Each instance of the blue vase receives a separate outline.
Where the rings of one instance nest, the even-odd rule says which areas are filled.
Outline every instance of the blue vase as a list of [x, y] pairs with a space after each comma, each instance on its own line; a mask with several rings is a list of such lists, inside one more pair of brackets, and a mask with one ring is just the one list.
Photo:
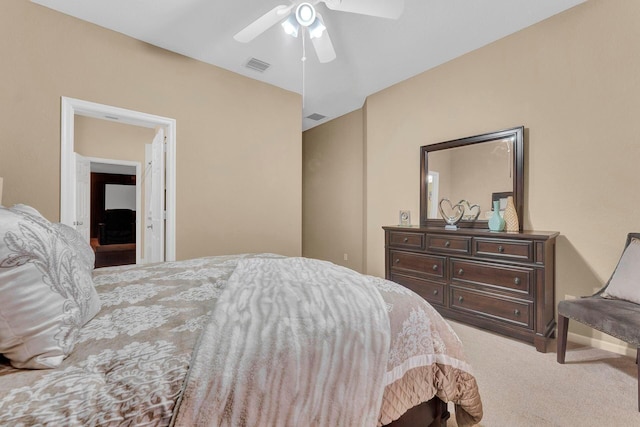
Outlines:
[[493, 201], [493, 214], [488, 222], [489, 229], [492, 231], [503, 231], [505, 226], [505, 221], [500, 214], [500, 201]]

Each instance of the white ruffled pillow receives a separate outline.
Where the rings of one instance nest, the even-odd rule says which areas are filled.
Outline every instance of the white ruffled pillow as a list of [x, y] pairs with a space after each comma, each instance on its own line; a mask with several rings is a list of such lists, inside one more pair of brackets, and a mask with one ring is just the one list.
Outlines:
[[80, 328], [100, 310], [100, 303], [92, 281], [91, 270], [60, 230], [44, 218], [33, 208], [18, 207], [9, 209], [0, 207], [0, 352], [17, 368], [43, 369], [57, 367], [73, 350]]
[[640, 240], [633, 238], [627, 246], [607, 287], [602, 296], [606, 298], [611, 298], [620, 299], [640, 304]]

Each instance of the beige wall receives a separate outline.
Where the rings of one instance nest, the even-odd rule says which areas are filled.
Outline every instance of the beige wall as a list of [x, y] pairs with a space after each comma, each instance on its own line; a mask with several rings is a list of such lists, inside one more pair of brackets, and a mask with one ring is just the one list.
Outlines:
[[[363, 248], [363, 124], [362, 110], [358, 110], [333, 121], [331, 126], [319, 126], [304, 133], [303, 140], [303, 256], [327, 260], [363, 272], [364, 253]], [[348, 260], [343, 260], [346, 253]]]
[[[419, 146], [521, 125], [526, 126], [524, 228], [560, 231], [557, 245], [556, 302], [568, 295], [587, 295], [605, 282], [613, 270], [622, 250], [627, 232], [640, 230], [640, 175], [637, 171], [640, 160], [640, 138], [634, 130], [640, 110], [640, 2], [624, 0], [593, 0], [369, 97], [365, 109], [366, 272], [377, 275], [384, 275], [384, 238], [381, 226], [396, 223], [398, 209], [410, 208], [415, 224], [419, 210]], [[611, 339], [572, 323], [571, 331], [598, 338]], [[357, 140], [345, 143], [358, 144]]]
[[144, 169], [145, 151], [145, 144], [150, 144], [155, 136], [155, 130], [148, 128], [81, 116], [76, 116], [74, 120], [74, 148], [76, 152], [86, 157], [90, 157], [139, 162]]
[[301, 254], [301, 100], [300, 96], [152, 46], [23, 0], [5, 0], [0, 18], [0, 50], [3, 56], [0, 68], [0, 175], [5, 178], [4, 203], [8, 205], [19, 202], [31, 204], [52, 220], [59, 220], [60, 176], [60, 96], [66, 96], [177, 119], [177, 125], [177, 257], [181, 259], [212, 254], [267, 251], [296, 255]]

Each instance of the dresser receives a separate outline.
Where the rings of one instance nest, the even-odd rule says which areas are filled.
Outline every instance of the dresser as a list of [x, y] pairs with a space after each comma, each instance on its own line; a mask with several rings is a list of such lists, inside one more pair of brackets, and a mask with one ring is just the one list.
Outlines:
[[386, 278], [413, 290], [424, 298], [446, 318], [488, 330], [534, 344], [538, 351], [545, 352], [548, 339], [554, 334], [555, 326], [554, 276], [555, 246], [556, 232], [523, 231], [519, 233], [507, 232], [492, 232], [486, 229], [462, 228], [452, 231], [446, 230], [442, 227], [391, 226], [383, 228], [385, 232], [385, 270]]

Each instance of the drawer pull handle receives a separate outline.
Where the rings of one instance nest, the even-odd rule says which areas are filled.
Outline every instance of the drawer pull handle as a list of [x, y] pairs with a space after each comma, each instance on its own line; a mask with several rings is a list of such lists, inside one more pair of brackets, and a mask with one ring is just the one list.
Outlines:
[[501, 253], [505, 252], [504, 251], [504, 248], [501, 244], [498, 248], [498, 252]]
[[395, 259], [395, 264], [399, 264], [400, 263], [400, 259]]
[[449, 248], [451, 244], [450, 241], [446, 241], [444, 245], [446, 248]]
[[522, 280], [518, 277], [517, 276], [514, 280], [514, 284], [516, 285], [520, 285], [521, 281]]
[[517, 309], [514, 310], [514, 315], [517, 316], [521, 315], [520, 314], [520, 311]]
[[464, 274], [464, 271], [461, 267], [458, 271], [458, 275], [461, 276]]
[[461, 304], [464, 300], [463, 296], [459, 296], [458, 299], [458, 300]]
[[432, 268], [433, 271], [437, 271], [438, 269], [438, 265], [436, 264], [434, 264]]
[[433, 295], [438, 295], [438, 293], [439, 293], [437, 289], [433, 291]]
[[405, 242], [403, 243], [407, 243], [408, 241], [408, 237], [405, 237], [403, 241]]

